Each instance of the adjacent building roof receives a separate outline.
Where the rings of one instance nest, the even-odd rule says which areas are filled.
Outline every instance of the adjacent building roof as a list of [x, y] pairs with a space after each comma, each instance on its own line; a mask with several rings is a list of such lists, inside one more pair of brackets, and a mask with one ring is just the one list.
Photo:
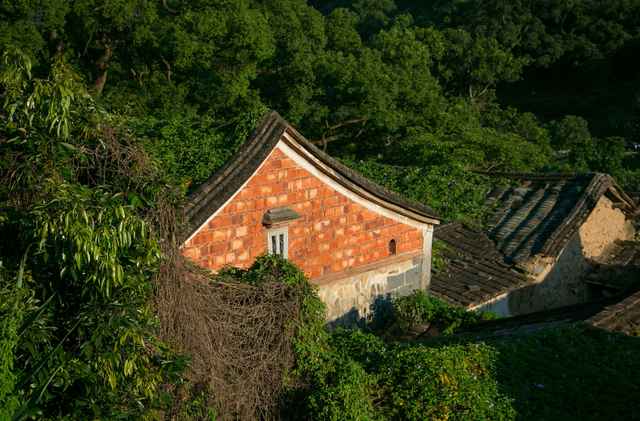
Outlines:
[[308, 157], [310, 163], [334, 180], [355, 193], [381, 206], [418, 222], [437, 224], [439, 219], [433, 210], [422, 204], [408, 200], [372, 182], [329, 156], [310, 143], [276, 112], [271, 112], [265, 116], [248, 141], [243, 144], [235, 156], [226, 165], [216, 172], [191, 195], [185, 209], [188, 226], [185, 235], [189, 236], [199, 229], [206, 221], [234, 195], [255, 172], [280, 141], [286, 142], [288, 146]]
[[606, 174], [594, 173], [581, 175], [569, 174], [530, 174], [492, 173], [491, 176], [507, 179], [512, 185], [505, 187], [496, 187], [488, 196], [488, 203], [494, 209], [488, 222], [488, 235], [495, 243], [497, 248], [509, 262], [521, 263], [538, 254], [557, 256], [575, 233], [586, 220], [600, 198], [605, 194], [621, 209], [630, 214], [637, 210], [634, 201], [617, 185], [612, 177]]
[[594, 327], [622, 333], [633, 336], [640, 336], [640, 291], [629, 296], [615, 304], [609, 306], [586, 321]]
[[606, 254], [599, 257], [597, 261], [592, 261], [595, 269], [586, 277], [585, 281], [593, 287], [602, 289], [603, 293], [608, 294], [612, 294], [629, 291], [640, 286], [640, 241], [616, 241]]
[[524, 274], [514, 269], [513, 265], [506, 263], [504, 257], [496, 248], [493, 242], [482, 231], [468, 227], [460, 223], [452, 223], [436, 227], [434, 237], [443, 244], [442, 253], [445, 261], [442, 269], [434, 269], [430, 289], [432, 295], [455, 305], [472, 308], [526, 284], [528, 279]]

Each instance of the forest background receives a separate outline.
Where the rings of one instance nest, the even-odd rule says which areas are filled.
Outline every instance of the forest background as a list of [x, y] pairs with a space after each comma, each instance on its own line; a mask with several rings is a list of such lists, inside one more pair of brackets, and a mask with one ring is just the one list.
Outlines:
[[637, 55], [640, 6], [634, 0], [594, 1], [442, 1], [420, 2], [387, 0], [311, 2], [299, 0], [230, 1], [122, 0], [105, 2], [56, 0], [45, 2], [23, 0], [2, 2], [0, 48], [18, 47], [32, 59], [34, 75], [47, 76], [54, 56], [62, 55], [108, 111], [123, 118], [134, 135], [143, 139], [177, 182], [190, 189], [202, 182], [233, 153], [267, 109], [275, 109], [316, 144], [387, 185], [432, 206], [447, 218], [476, 218], [487, 183], [473, 171], [601, 171], [613, 174], [628, 191], [640, 191], [636, 148], [640, 140], [640, 107], [637, 68], [631, 64]]

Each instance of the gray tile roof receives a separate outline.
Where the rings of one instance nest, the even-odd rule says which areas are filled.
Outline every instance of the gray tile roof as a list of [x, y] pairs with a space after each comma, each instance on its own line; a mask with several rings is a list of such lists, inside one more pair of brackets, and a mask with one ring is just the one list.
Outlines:
[[[437, 227], [434, 238], [446, 244], [444, 255], [447, 265], [444, 269], [433, 273], [431, 291], [433, 295], [455, 305], [471, 307], [484, 303], [493, 298], [528, 284], [527, 275], [519, 270], [519, 264], [540, 253], [555, 256], [562, 250], [571, 237], [586, 220], [600, 198], [605, 194], [626, 212], [633, 215], [636, 205], [615, 183], [612, 177], [604, 174], [532, 174], [494, 173], [489, 175], [511, 184], [505, 187], [496, 187], [488, 195], [487, 202], [492, 208], [487, 227], [483, 230], [469, 228], [457, 222]], [[621, 252], [620, 259], [629, 258], [630, 250]]]
[[607, 307], [586, 321], [595, 327], [611, 331], [618, 332], [633, 336], [640, 336], [640, 291], [630, 295], [619, 302]]
[[445, 262], [444, 268], [439, 270], [434, 269], [430, 289], [430, 293], [434, 296], [455, 305], [470, 307], [484, 303], [500, 295], [523, 286], [527, 283], [527, 277], [505, 261], [502, 255], [485, 233], [479, 230], [467, 227], [460, 223], [452, 223], [435, 228], [434, 238], [444, 244], [443, 255]]
[[497, 248], [510, 262], [521, 263], [538, 254], [557, 256], [572, 236], [586, 220], [602, 196], [607, 195], [626, 212], [631, 213], [635, 212], [635, 203], [617, 185], [610, 175], [594, 173], [581, 175], [569, 174], [489, 174], [492, 176], [506, 179], [513, 184], [508, 187], [496, 187], [488, 196], [488, 204], [494, 208], [488, 222], [487, 233], [495, 243]]

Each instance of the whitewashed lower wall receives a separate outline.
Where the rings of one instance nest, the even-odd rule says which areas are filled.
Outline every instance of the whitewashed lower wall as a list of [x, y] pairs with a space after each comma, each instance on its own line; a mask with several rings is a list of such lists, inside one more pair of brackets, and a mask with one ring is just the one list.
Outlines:
[[327, 321], [336, 324], [350, 325], [372, 318], [376, 305], [385, 305], [394, 297], [407, 295], [421, 288], [422, 272], [422, 255], [405, 260], [384, 265], [373, 269], [324, 284], [319, 285], [319, 296], [327, 307]]

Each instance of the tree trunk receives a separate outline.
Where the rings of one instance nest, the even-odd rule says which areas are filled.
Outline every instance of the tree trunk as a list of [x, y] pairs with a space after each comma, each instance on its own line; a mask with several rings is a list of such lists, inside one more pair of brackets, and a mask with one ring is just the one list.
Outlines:
[[102, 56], [96, 61], [96, 66], [98, 73], [94, 83], [94, 91], [96, 95], [100, 95], [102, 92], [107, 79], [108, 68], [113, 52], [112, 48], [110, 44], [106, 43], [104, 48], [104, 52]]

